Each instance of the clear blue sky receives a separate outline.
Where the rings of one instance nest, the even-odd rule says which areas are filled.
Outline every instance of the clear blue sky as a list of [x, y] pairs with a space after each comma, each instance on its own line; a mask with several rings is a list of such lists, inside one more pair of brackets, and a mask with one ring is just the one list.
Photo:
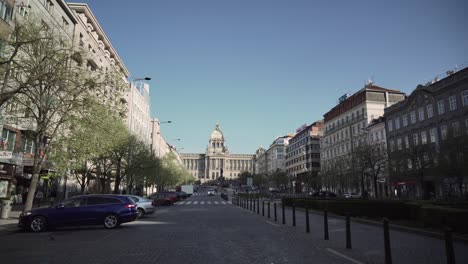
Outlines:
[[[231, 153], [252, 153], [261, 145], [267, 148], [276, 137], [291, 132], [304, 123], [309, 124], [322, 118], [324, 113], [334, 106], [341, 95], [359, 90], [368, 78], [372, 78], [377, 85], [410, 93], [415, 87], [456, 66], [468, 64], [468, 1], [435, 1], [431, 0], [411, 1], [370, 1], [254, 0], [115, 0], [109, 1], [87, 0], [89, 5], [133, 77], [151, 77], [151, 114], [163, 121], [170, 120], [174, 123], [163, 125], [162, 132], [167, 139], [185, 152], [204, 152], [216, 122], [220, 122]], [[171, 141], [178, 138], [182, 141]]]

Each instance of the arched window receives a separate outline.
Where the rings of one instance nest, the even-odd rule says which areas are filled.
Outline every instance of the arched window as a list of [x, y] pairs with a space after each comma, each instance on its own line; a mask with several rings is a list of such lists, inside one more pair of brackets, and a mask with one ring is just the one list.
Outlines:
[[218, 149], [220, 145], [219, 146], [219, 141], [217, 144]]
[[219, 172], [216, 172], [216, 177], [219, 177]]
[[215, 173], [213, 171], [212, 173], [212, 179], [216, 178], [215, 177]]
[[212, 146], [214, 149], [215, 147], [215, 143], [213, 141]]

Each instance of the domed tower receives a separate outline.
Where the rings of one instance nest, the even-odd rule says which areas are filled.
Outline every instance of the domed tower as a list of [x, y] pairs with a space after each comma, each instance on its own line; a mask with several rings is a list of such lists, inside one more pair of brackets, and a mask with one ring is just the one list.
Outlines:
[[227, 149], [225, 145], [225, 141], [223, 133], [221, 132], [219, 123], [217, 123], [215, 129], [212, 133], [210, 137], [209, 144], [207, 148], [207, 154], [218, 153], [223, 153], [227, 152]]

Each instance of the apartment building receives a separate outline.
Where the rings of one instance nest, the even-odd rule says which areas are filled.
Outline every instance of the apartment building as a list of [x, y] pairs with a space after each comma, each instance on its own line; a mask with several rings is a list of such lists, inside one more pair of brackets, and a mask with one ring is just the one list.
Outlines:
[[354, 149], [367, 140], [367, 128], [371, 121], [384, 115], [384, 109], [392, 105], [405, 99], [405, 94], [399, 91], [380, 87], [370, 82], [365, 87], [352, 95], [344, 95], [339, 98], [339, 103], [324, 115], [324, 135], [321, 141], [321, 148], [320, 153], [322, 169], [321, 175], [325, 186], [330, 189], [337, 192], [356, 191], [360, 189], [356, 174], [354, 169], [353, 158]]
[[296, 134], [289, 140], [289, 144], [286, 149], [286, 172], [295, 191], [296, 192], [301, 192], [306, 190], [310, 191], [311, 188], [315, 189], [319, 188], [320, 182], [318, 178], [318, 174], [321, 166], [320, 161], [320, 139], [323, 135], [324, 131], [323, 130], [324, 124], [322, 120], [314, 122], [310, 125], [304, 125], [297, 129], [296, 130]]
[[467, 142], [468, 128], [468, 68], [448, 71], [446, 77], [442, 79], [437, 79], [424, 85], [420, 85], [410, 94], [406, 100], [385, 109], [386, 127], [389, 161], [390, 159], [390, 181], [399, 197], [406, 197], [432, 198], [442, 196], [447, 197], [454, 195], [459, 196], [467, 192], [468, 176], [467, 172], [468, 156]]

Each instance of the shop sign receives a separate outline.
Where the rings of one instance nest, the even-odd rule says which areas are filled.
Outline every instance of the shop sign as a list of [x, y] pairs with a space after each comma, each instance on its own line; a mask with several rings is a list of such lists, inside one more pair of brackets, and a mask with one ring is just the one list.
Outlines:
[[12, 159], [13, 157], [13, 152], [11, 151], [0, 151], [0, 159]]

